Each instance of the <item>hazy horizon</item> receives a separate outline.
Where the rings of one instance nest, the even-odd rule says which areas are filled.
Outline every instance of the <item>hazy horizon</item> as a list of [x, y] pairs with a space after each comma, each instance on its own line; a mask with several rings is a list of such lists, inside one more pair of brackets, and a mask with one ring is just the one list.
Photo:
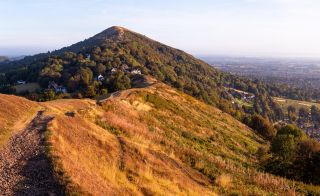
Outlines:
[[35, 0], [31, 2], [23, 2], [16, 0], [0, 2], [0, 17], [6, 19], [2, 22], [0, 34], [0, 55], [14, 56], [35, 54], [59, 49], [90, 37], [111, 26], [117, 25], [122, 26], [145, 35], [163, 43], [198, 56], [229, 56], [252, 57], [299, 57], [320, 58], [319, 40], [320, 28], [317, 24], [320, 18], [320, 2], [313, 0], [300, 1], [296, 0], [272, 0], [268, 1], [256, 0], [201, 0], [194, 3], [190, 0], [182, 1], [177, 0], [156, 2], [139, 0], [134, 2], [127, 0], [122, 0], [115, 2], [108, 0], [79, 1], [71, 0], [60, 2], [49, 0]]

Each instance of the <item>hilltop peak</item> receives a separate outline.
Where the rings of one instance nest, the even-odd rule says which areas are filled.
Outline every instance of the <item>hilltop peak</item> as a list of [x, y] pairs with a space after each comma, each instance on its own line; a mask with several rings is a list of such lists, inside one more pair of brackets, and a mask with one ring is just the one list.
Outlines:
[[120, 31], [129, 30], [124, 27], [120, 26], [112, 26], [107, 29], [105, 30], [109, 30]]
[[107, 32], [116, 33], [114, 32], [119, 33], [126, 31], [130, 31], [129, 30], [123, 27], [119, 26], [113, 26], [108, 28], [103, 32]]
[[122, 37], [125, 32], [129, 30], [123, 27], [117, 26], [113, 26], [109, 28], [108, 28], [100, 33], [94, 36], [94, 38], [103, 39], [105, 39], [111, 37]]

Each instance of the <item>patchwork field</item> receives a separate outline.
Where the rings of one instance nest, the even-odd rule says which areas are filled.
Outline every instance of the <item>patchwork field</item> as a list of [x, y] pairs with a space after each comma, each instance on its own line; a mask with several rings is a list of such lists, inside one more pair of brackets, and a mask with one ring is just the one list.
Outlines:
[[320, 108], [320, 104], [319, 103], [311, 102], [301, 101], [289, 99], [280, 98], [276, 97], [272, 98], [284, 109], [285, 112], [286, 110], [289, 106], [292, 106], [296, 108], [297, 109], [301, 108], [301, 107], [310, 109], [313, 105], [318, 106], [316, 107]]

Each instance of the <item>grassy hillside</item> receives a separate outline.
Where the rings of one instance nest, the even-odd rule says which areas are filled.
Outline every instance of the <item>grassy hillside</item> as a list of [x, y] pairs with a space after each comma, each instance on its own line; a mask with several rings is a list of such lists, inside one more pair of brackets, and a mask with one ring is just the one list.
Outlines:
[[145, 88], [128, 90], [114, 93], [107, 99], [97, 104], [91, 100], [60, 100], [44, 103], [47, 110], [47, 114], [56, 116], [49, 126], [50, 155], [54, 161], [57, 172], [68, 186], [69, 191], [87, 194], [100, 195], [115, 195], [124, 194], [147, 195], [206, 195], [225, 194], [264, 195], [269, 193], [286, 194], [292, 194], [296, 191], [304, 194], [312, 191], [318, 192], [317, 188], [290, 181], [260, 172], [256, 156], [257, 148], [267, 145], [265, 141], [245, 126], [227, 114], [211, 106], [205, 104], [187, 95], [177, 91], [161, 83]]
[[0, 148], [7, 139], [12, 135], [14, 131], [21, 129], [24, 125], [28, 123], [32, 117], [33, 116], [35, 115], [40, 106], [36, 103], [28, 100], [24, 98], [13, 96], [0, 94]]
[[256, 155], [259, 147], [268, 147], [267, 143], [250, 129], [229, 115], [190, 96], [180, 92], [164, 84], [153, 81], [152, 85], [144, 88], [121, 91], [114, 93], [108, 98], [97, 103], [93, 100], [85, 99], [58, 100], [42, 103], [31, 102], [23, 98], [5, 95], [0, 95], [0, 118], [1, 142], [5, 142], [15, 131], [23, 129], [35, 115], [37, 111], [44, 110], [44, 115], [55, 117], [49, 124], [47, 137], [48, 145], [48, 155], [54, 164], [55, 172], [70, 193], [76, 193], [88, 195], [122, 195], [126, 194], [143, 195], [211, 195], [240, 194], [244, 195], [287, 194], [299, 193], [304, 194], [315, 194], [320, 193], [319, 187], [311, 186], [298, 183], [268, 174], [259, 171], [259, 165]]

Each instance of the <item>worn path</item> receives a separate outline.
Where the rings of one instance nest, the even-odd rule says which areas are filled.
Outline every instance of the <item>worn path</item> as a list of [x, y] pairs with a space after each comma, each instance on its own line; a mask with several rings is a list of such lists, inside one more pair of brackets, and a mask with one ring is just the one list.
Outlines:
[[47, 157], [46, 153], [45, 136], [44, 136], [47, 125], [53, 118], [43, 115], [43, 111], [40, 111], [28, 126], [24, 129], [12, 136], [8, 142], [0, 151], [0, 195], [63, 195], [64, 192], [62, 186], [60, 186], [53, 176], [52, 167]]

